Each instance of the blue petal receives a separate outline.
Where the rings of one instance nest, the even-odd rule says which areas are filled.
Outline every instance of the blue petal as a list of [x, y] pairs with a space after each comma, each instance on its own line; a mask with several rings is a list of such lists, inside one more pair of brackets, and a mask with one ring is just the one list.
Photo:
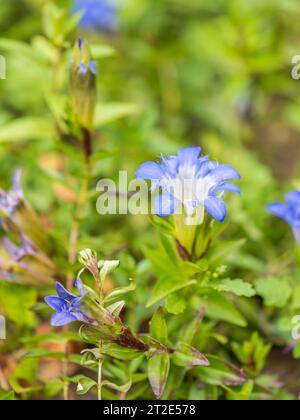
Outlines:
[[156, 197], [155, 202], [154, 208], [155, 214], [156, 214], [161, 217], [168, 216], [174, 214], [177, 208], [179, 201], [172, 196], [168, 193], [163, 193], [163, 194]]
[[238, 179], [240, 178], [240, 174], [232, 167], [229, 165], [218, 165], [218, 166], [211, 174], [215, 182], [226, 181], [224, 180], [231, 179]]
[[52, 317], [51, 321], [51, 325], [54, 326], [62, 326], [70, 323], [77, 320], [75, 316], [74, 316], [68, 312], [64, 311], [65, 312], [59, 312]]
[[283, 219], [286, 220], [287, 220], [289, 212], [289, 208], [287, 204], [276, 202], [274, 203], [270, 204], [267, 208], [269, 211], [278, 217]]
[[207, 211], [211, 216], [220, 222], [223, 222], [226, 216], [227, 211], [225, 203], [219, 197], [215, 196], [210, 196], [205, 200], [204, 204]]
[[76, 319], [78, 321], [86, 323], [92, 323], [93, 321], [84, 311], [80, 310], [78, 311], [72, 313], [72, 314]]
[[285, 197], [287, 201], [291, 203], [300, 204], [300, 191], [290, 191]]
[[47, 304], [49, 306], [56, 311], [62, 311], [64, 308], [66, 304], [65, 300], [59, 297], [55, 296], [47, 296], [46, 298], [45, 296], [45, 301]]
[[91, 72], [95, 75], [97, 74], [97, 65], [95, 61], [90, 61], [89, 64], [89, 68]]
[[189, 147], [187, 147], [179, 150], [177, 153], [179, 160], [180, 164], [183, 165], [194, 165], [197, 160], [201, 152], [201, 147], [193, 146]]
[[14, 174], [13, 179], [13, 190], [21, 195], [23, 195], [22, 192], [21, 184], [22, 176], [22, 169], [17, 169]]
[[234, 184], [230, 182], [224, 182], [217, 184], [212, 190], [211, 188], [210, 194], [214, 194], [220, 191], [228, 191], [240, 194], [240, 189]]
[[78, 297], [70, 293], [63, 287], [61, 283], [57, 282], [56, 283], [56, 289], [58, 296], [66, 300], [71, 301], [77, 298]]
[[75, 285], [81, 297], [84, 296], [85, 292], [84, 291], [83, 283], [79, 276], [78, 276], [75, 282]]
[[293, 227], [293, 231], [294, 237], [298, 245], [300, 245], [300, 227], [295, 227], [294, 229]]
[[215, 170], [218, 166], [218, 165], [216, 162], [210, 161], [209, 162], [208, 157], [204, 156], [203, 158], [199, 159], [199, 168], [197, 172], [197, 176], [198, 178], [202, 178], [209, 174], [211, 172]]
[[163, 176], [164, 175], [161, 167], [158, 163], [150, 161], [142, 164], [141, 164], [136, 173], [136, 177], [139, 179], [160, 180]]

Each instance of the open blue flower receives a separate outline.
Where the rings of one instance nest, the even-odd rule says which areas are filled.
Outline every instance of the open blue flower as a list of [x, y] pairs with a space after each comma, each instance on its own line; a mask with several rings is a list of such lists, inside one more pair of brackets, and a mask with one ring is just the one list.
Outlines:
[[192, 215], [199, 206], [203, 206], [211, 216], [221, 222], [225, 219], [227, 210], [225, 204], [220, 195], [225, 191], [235, 192], [239, 193], [239, 188], [227, 180], [240, 178], [239, 173], [232, 167], [228, 165], [223, 165], [209, 160], [208, 156], [200, 155], [201, 151], [201, 147], [189, 147], [179, 150], [176, 156], [161, 156], [162, 163], [150, 162], [145, 162], [138, 169], [136, 174], [137, 178], [151, 180], [152, 184], [152, 189], [159, 187], [163, 193], [156, 198], [155, 207], [155, 213], [160, 216], [166, 216], [174, 214], [179, 208], [181, 202], [184, 207], [187, 215]]
[[300, 191], [293, 191], [285, 195], [286, 203], [277, 202], [273, 203], [268, 206], [268, 210], [275, 215], [280, 218], [286, 221], [291, 227], [293, 231], [296, 242], [300, 245]]
[[117, 15], [118, 8], [114, 0], [75, 0], [74, 3], [73, 12], [81, 12], [82, 14], [81, 18], [79, 22], [79, 26], [84, 29], [93, 30], [97, 31], [98, 30], [108, 32], [113, 32], [117, 30], [118, 26], [118, 13]]
[[53, 309], [57, 312], [52, 318], [51, 323], [54, 326], [62, 326], [74, 321], [78, 321], [90, 324], [94, 322], [81, 308], [81, 301], [84, 296], [84, 291], [82, 283], [79, 277], [76, 281], [76, 286], [79, 292], [80, 298], [70, 293], [58, 282], [56, 284], [56, 289], [58, 296], [49, 296], [45, 298], [45, 302]]

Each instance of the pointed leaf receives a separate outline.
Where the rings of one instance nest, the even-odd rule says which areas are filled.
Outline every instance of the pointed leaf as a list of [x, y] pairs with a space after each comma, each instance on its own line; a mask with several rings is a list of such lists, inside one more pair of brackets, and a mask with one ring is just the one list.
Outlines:
[[161, 398], [165, 388], [168, 377], [170, 365], [170, 357], [168, 353], [163, 353], [161, 354], [157, 354], [151, 357], [148, 362], [148, 377], [153, 391], [157, 399]]
[[172, 357], [173, 362], [177, 366], [185, 367], [200, 366], [209, 366], [209, 362], [207, 358], [195, 348], [185, 343], [181, 342], [179, 342], [176, 348], [176, 350]]
[[151, 321], [150, 326], [150, 336], [167, 346], [168, 340], [168, 332], [167, 325], [165, 320], [163, 308], [159, 307], [154, 314]]

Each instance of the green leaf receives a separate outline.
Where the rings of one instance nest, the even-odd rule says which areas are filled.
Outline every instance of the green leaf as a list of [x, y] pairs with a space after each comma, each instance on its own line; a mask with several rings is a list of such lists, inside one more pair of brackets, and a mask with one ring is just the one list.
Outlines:
[[169, 218], [163, 218], [156, 215], [152, 215], [149, 219], [150, 223], [158, 229], [159, 231], [168, 235], [172, 235], [172, 234], [174, 231], [174, 226]]
[[291, 295], [292, 290], [290, 285], [287, 279], [283, 278], [271, 277], [272, 276], [264, 278], [258, 279], [255, 283], [257, 294], [263, 298], [265, 305], [270, 306], [274, 306], [280, 308], [284, 307], [289, 299]]
[[144, 248], [144, 253], [150, 261], [153, 266], [156, 273], [158, 277], [165, 276], [169, 276], [180, 277], [179, 265], [174, 262], [176, 261], [170, 260], [163, 247], [161, 247], [157, 249]]
[[19, 56], [27, 56], [25, 57], [32, 59], [30, 60], [34, 60], [36, 57], [30, 45], [24, 42], [19, 41], [11, 39], [1, 38], [0, 41], [0, 49]]
[[114, 271], [119, 265], [120, 264], [119, 260], [108, 260], [106, 261], [100, 261], [99, 263], [99, 267], [101, 267], [100, 274], [101, 280], [104, 281], [108, 275]]
[[65, 356], [64, 352], [52, 352], [46, 349], [38, 348], [37, 348], [29, 351], [25, 356], [27, 358], [44, 358], [63, 359]]
[[29, 392], [35, 389], [39, 389], [40, 387], [33, 387], [36, 382], [36, 379], [39, 361], [35, 358], [22, 358], [19, 362], [15, 370], [10, 378], [10, 383], [13, 389], [17, 393], [22, 393]]
[[166, 253], [171, 261], [176, 262], [180, 262], [180, 260], [174, 240], [172, 236], [165, 234], [161, 233], [160, 236], [161, 242]]
[[205, 311], [205, 307], [202, 307], [187, 325], [184, 325], [180, 333], [181, 342], [182, 341], [191, 345], [198, 332], [202, 322], [204, 315]]
[[62, 380], [56, 379], [54, 379], [46, 382], [44, 390], [46, 398], [52, 399], [54, 397], [61, 393], [64, 385]]
[[232, 280], [230, 279], [225, 279], [211, 285], [216, 290], [220, 292], [228, 292], [233, 293], [238, 296], [252, 297], [255, 296], [256, 292], [252, 285], [251, 284], [239, 279]]
[[51, 136], [53, 129], [51, 122], [41, 118], [25, 117], [27, 118], [19, 118], [18, 120], [14, 120], [4, 125], [0, 129], [0, 143], [7, 142], [19, 142], [31, 140], [42, 140]]
[[237, 386], [244, 385], [248, 381], [248, 377], [243, 371], [232, 364], [219, 358], [215, 356], [208, 356], [208, 358], [210, 365], [206, 367], [198, 367], [196, 371], [198, 378], [206, 384], [215, 385]]
[[291, 307], [292, 310], [296, 310], [300, 309], [300, 285], [297, 285], [297, 286], [293, 288], [293, 297]]
[[167, 381], [169, 373], [170, 363], [170, 358], [169, 354], [165, 352], [161, 354], [156, 354], [151, 357], [148, 361], [148, 377], [153, 391], [157, 399], [161, 397], [164, 391]]
[[4, 401], [7, 400], [15, 400], [15, 394], [12, 390], [11, 392], [5, 393], [2, 394], [4, 395], [0, 395], [0, 400]]
[[294, 348], [293, 351], [293, 355], [295, 359], [300, 359], [300, 342], [298, 342]]
[[132, 360], [141, 355], [141, 351], [136, 350], [131, 348], [127, 348], [113, 343], [105, 343], [102, 347], [102, 353], [114, 358], [121, 360]]
[[173, 363], [177, 366], [183, 367], [204, 366], [209, 366], [209, 362], [205, 356], [196, 349], [190, 345], [183, 342], [179, 342], [176, 347], [175, 353], [172, 356]]
[[21, 285], [4, 282], [0, 282], [0, 306], [7, 317], [18, 325], [20, 326], [29, 325], [33, 322], [35, 316], [31, 309], [35, 304], [37, 300], [38, 291], [30, 287]]
[[106, 295], [105, 300], [106, 303], [118, 297], [127, 293], [135, 290], [136, 288], [136, 284], [134, 280], [130, 279], [129, 278], [130, 282], [129, 286], [117, 288], [113, 290], [109, 293]]
[[104, 339], [107, 337], [99, 331], [99, 330], [92, 326], [88, 325], [83, 325], [80, 327], [79, 334], [82, 340], [88, 343], [95, 344], [99, 345], [99, 340]]
[[106, 308], [109, 312], [115, 316], [119, 316], [125, 304], [125, 301], [119, 301], [112, 304]]
[[108, 45], [93, 44], [90, 46], [91, 50], [91, 54], [94, 60], [98, 60], [102, 58], [105, 58], [114, 56], [116, 54], [116, 50], [112, 47]]
[[148, 302], [147, 303], [147, 308], [153, 305], [159, 301], [163, 299], [172, 293], [184, 288], [188, 287], [197, 283], [196, 280], [191, 280], [177, 279], [173, 277], [164, 276], [158, 280], [153, 289]]
[[241, 391], [237, 392], [230, 389], [227, 390], [227, 399], [230, 400], [246, 401], [250, 399], [254, 386], [254, 382], [251, 380], [250, 380], [245, 384], [243, 385]]
[[243, 327], [247, 326], [247, 322], [245, 319], [232, 303], [224, 296], [219, 293], [210, 293], [207, 298], [207, 304], [206, 315], [213, 319], [221, 320], [226, 321], [233, 324], [238, 326]]
[[186, 308], [187, 304], [186, 300], [178, 293], [173, 293], [167, 297], [166, 304], [166, 310], [170, 313], [176, 315], [183, 313]]
[[126, 383], [122, 385], [118, 385], [109, 381], [106, 381], [106, 380], [102, 382], [102, 386], [105, 386], [118, 391], [125, 393], [129, 391], [132, 385], [132, 381], [130, 378], [129, 381]]
[[217, 266], [222, 264], [226, 258], [226, 257], [230, 255], [242, 247], [245, 242], [244, 238], [241, 240], [231, 241], [219, 243], [211, 247], [206, 257], [208, 259], [210, 267], [211, 266]]
[[135, 114], [138, 112], [138, 108], [136, 105], [127, 103], [109, 103], [103, 104], [98, 104], [96, 108], [95, 119], [95, 127], [100, 128], [104, 125], [112, 122], [121, 118], [127, 117]]
[[82, 375], [83, 376], [81, 376], [75, 379], [78, 381], [77, 389], [77, 393], [80, 395], [84, 395], [88, 392], [94, 387], [98, 387], [98, 384], [93, 380], [92, 379]]
[[159, 307], [154, 314], [151, 320], [150, 325], [150, 336], [167, 346], [168, 344], [168, 332], [167, 325], [165, 320], [163, 308]]

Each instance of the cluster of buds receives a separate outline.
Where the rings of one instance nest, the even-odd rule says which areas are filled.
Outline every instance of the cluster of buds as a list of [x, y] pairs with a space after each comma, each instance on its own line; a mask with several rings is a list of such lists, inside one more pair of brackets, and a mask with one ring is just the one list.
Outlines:
[[38, 286], [53, 284], [53, 279], [57, 274], [57, 270], [51, 258], [54, 252], [54, 245], [50, 237], [46, 232], [39, 217], [29, 203], [25, 200], [23, 191], [21, 187], [21, 171], [17, 170], [14, 175], [12, 189], [9, 191], [0, 190], [0, 216], [1, 224], [4, 234], [1, 239], [2, 246], [0, 249], [0, 279]]

